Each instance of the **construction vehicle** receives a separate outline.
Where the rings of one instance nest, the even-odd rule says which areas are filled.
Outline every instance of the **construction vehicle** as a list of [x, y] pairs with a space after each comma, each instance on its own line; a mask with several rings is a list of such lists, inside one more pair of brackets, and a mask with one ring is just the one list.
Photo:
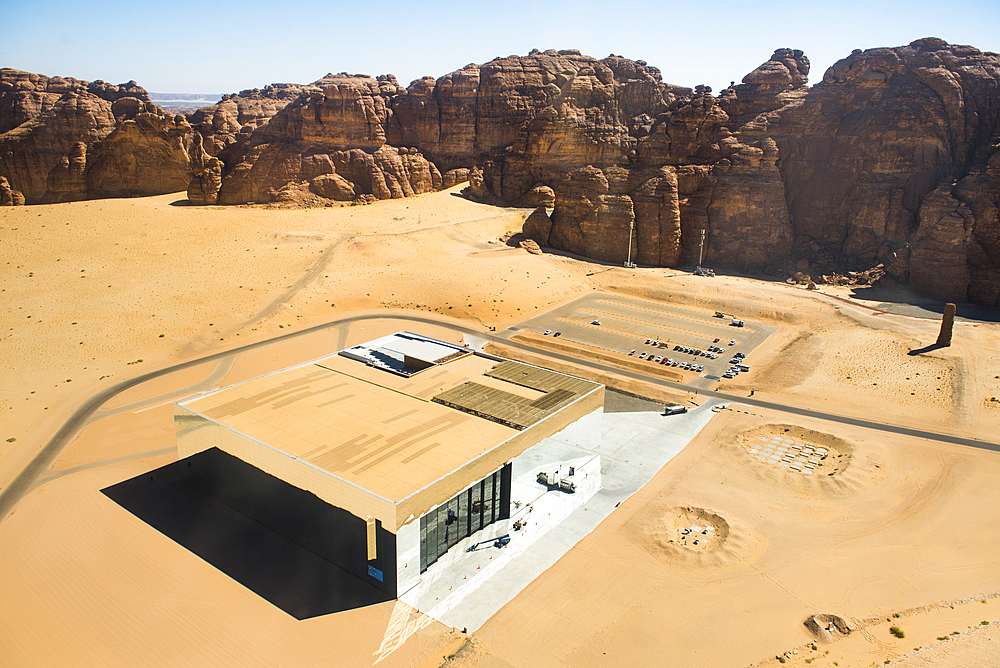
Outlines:
[[744, 321], [740, 319], [733, 318], [732, 323], [731, 321], [731, 326], [740, 327], [744, 327]]
[[481, 541], [467, 548], [467, 552], [473, 552], [478, 550], [485, 546], [489, 547], [490, 546], [500, 549], [509, 544], [511, 539], [509, 534], [506, 534], [497, 538], [493, 538]]

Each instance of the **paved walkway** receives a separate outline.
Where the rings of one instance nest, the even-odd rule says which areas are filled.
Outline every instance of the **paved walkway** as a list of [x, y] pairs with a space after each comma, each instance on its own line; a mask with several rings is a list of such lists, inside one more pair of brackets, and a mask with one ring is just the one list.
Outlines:
[[[449, 566], [448, 576], [438, 579], [433, 589], [415, 596], [401, 598], [425, 613], [451, 626], [473, 632], [594, 529], [622, 502], [640, 490], [658, 471], [687, 445], [714, 415], [710, 407], [723, 402], [712, 400], [684, 415], [664, 416], [657, 412], [603, 414], [601, 456], [602, 488], [567, 516], [548, 518], [545, 504], [535, 500], [527, 531], [511, 532], [511, 543], [503, 549], [489, 548], [470, 554]], [[452, 549], [465, 549], [461, 544]], [[478, 534], [473, 540], [483, 540]]]

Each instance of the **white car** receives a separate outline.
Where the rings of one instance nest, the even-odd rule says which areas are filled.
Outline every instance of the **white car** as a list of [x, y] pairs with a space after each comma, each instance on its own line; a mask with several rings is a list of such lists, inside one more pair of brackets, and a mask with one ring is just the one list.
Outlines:
[[633, 349], [627, 354], [630, 356], [634, 356], [637, 350]]
[[731, 339], [729, 345], [731, 346], [735, 345], [736, 341]]
[[648, 345], [652, 343], [652, 339], [647, 338], [645, 342], [646, 345]]
[[598, 320], [594, 320], [590, 323], [593, 325], [600, 326], [601, 324], [602, 323]]
[[553, 332], [552, 331], [551, 329], [547, 329], [546, 331], [545, 329], [544, 335], [549, 335]]
[[639, 360], [640, 359], [645, 359], [647, 355], [647, 353], [645, 352], [643, 352], [638, 355]]

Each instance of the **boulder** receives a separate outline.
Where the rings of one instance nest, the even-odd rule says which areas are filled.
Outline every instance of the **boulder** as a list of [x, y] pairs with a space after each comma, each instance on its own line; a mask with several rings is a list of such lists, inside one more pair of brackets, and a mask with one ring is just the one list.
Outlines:
[[544, 206], [538, 206], [526, 219], [522, 229], [523, 235], [528, 238], [536, 240], [542, 245], [548, 245], [548, 242], [552, 227], [552, 222], [548, 215]]
[[223, 163], [216, 157], [210, 157], [201, 169], [194, 174], [187, 187], [187, 199], [193, 204], [207, 205], [218, 203], [218, 194], [221, 187], [222, 179]]
[[469, 181], [470, 169], [466, 168], [456, 168], [447, 171], [442, 176], [442, 188], [447, 189], [459, 184], [464, 183]]
[[20, 206], [25, 204], [24, 195], [18, 191], [11, 189], [9, 183], [5, 177], [0, 176], [0, 206]]
[[518, 244], [520, 248], [527, 250], [531, 254], [541, 255], [543, 252], [538, 243], [533, 240], [531, 238], [522, 240]]
[[543, 184], [539, 184], [520, 197], [514, 202], [515, 206], [528, 208], [531, 207], [553, 207], [555, 202], [555, 194], [552, 188]]

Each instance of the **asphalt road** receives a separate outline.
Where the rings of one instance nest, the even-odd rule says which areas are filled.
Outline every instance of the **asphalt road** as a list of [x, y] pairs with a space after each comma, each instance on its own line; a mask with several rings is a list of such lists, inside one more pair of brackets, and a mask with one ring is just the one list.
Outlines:
[[[102, 405], [123, 391], [150, 380], [208, 362], [221, 360], [251, 350], [333, 327], [343, 328], [357, 321], [373, 319], [392, 319], [441, 326], [441, 320], [414, 315], [388, 314], [373, 315], [368, 314], [322, 324], [264, 341], [217, 353], [144, 374], [117, 384], [91, 397], [78, 408], [41, 450], [6, 488], [0, 491], [0, 523], [4, 520], [23, 496], [49, 468], [62, 451], [91, 419]], [[854, 418], [712, 391], [702, 391], [707, 396], [717, 399], [855, 426], [953, 444], [1000, 451], [1000, 443], [971, 439]], [[653, 378], [641, 374], [567, 355], [538, 349], [480, 330], [447, 323], [448, 327], [457, 331], [558, 360], [682, 391], [691, 391], [691, 387], [685, 384]]]

